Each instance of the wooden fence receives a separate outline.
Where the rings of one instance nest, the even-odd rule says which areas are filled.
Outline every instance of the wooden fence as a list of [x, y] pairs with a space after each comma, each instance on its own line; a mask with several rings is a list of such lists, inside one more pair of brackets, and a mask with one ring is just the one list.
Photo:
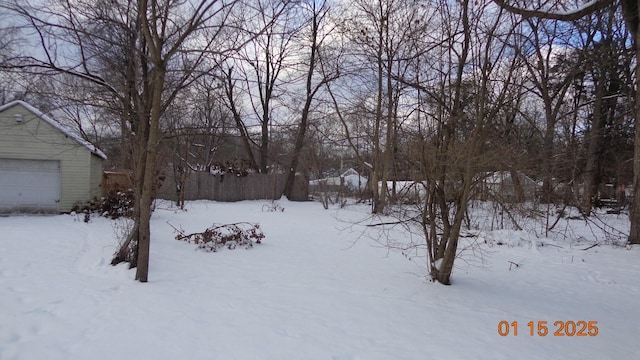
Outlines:
[[104, 171], [102, 181], [102, 196], [112, 191], [121, 191], [129, 189], [133, 187], [130, 173], [125, 171], [116, 172], [112, 171]]
[[[227, 202], [246, 200], [268, 199], [273, 200], [278, 199], [283, 195], [286, 178], [285, 174], [250, 174], [246, 176], [236, 176], [231, 174], [223, 175], [214, 175], [203, 172], [198, 172], [188, 175], [185, 186], [185, 200], [196, 200], [203, 199]], [[171, 176], [167, 176], [158, 192], [158, 197], [171, 200], [177, 200], [180, 195], [176, 190], [175, 179]], [[302, 176], [298, 175], [295, 180], [293, 194], [289, 200], [298, 201], [308, 201], [308, 181]]]

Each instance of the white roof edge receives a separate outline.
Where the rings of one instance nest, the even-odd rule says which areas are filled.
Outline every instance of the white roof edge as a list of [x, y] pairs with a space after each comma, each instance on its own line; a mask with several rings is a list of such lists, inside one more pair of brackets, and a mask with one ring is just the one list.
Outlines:
[[24, 107], [29, 111], [60, 131], [67, 136], [71, 138], [88, 149], [92, 153], [106, 160], [107, 158], [106, 154], [94, 145], [75, 134], [69, 129], [63, 125], [46, 115], [36, 108], [29, 104], [21, 100], [15, 100], [4, 105], [0, 106], [0, 112], [1, 112], [16, 105], [20, 105]]

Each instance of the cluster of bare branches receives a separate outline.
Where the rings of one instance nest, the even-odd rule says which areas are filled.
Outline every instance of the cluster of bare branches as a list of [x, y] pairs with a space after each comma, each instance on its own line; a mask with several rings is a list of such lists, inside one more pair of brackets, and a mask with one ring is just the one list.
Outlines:
[[216, 252], [223, 248], [232, 250], [239, 246], [244, 247], [248, 249], [253, 247], [253, 243], [261, 244], [265, 236], [260, 228], [259, 224], [243, 222], [238, 223], [217, 225], [215, 224], [201, 232], [187, 234], [182, 230], [174, 228], [178, 233], [174, 239], [189, 243], [196, 244], [198, 249], [209, 252]]

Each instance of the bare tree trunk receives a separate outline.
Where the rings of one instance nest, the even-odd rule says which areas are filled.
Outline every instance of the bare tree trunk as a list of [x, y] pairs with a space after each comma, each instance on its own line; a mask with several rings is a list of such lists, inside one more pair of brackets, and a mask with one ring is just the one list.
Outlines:
[[302, 113], [301, 119], [297, 133], [291, 160], [287, 173], [286, 183], [284, 189], [284, 194], [288, 199], [292, 199], [295, 181], [295, 176], [297, 171], [300, 155], [304, 144], [305, 136], [308, 125], [307, 126], [309, 112], [310, 98], [308, 98]]
[[146, 139], [146, 146], [141, 147], [141, 153], [146, 153], [143, 166], [144, 171], [141, 175], [142, 184], [139, 201], [140, 205], [138, 223], [138, 241], [137, 266], [135, 279], [141, 282], [148, 282], [150, 240], [150, 228], [151, 210], [154, 194], [154, 188], [156, 177], [156, 167], [157, 151], [160, 138], [159, 122], [163, 112], [163, 95], [166, 72], [166, 63], [163, 58], [162, 47], [163, 38], [153, 38], [147, 12], [147, 0], [140, 0], [140, 10], [143, 34], [149, 46], [150, 58], [154, 66], [151, 72], [151, 83], [147, 85], [150, 93], [150, 102], [148, 132]]
[[584, 176], [584, 180], [585, 186], [582, 203], [582, 211], [585, 216], [589, 215], [596, 204], [600, 179], [600, 165], [599, 154], [601, 150], [601, 140], [604, 128], [603, 99], [605, 83], [605, 79], [602, 75], [596, 86], [595, 99], [592, 124], [588, 137], [587, 155]]
[[143, 170], [139, 173], [140, 179], [139, 207], [136, 221], [138, 225], [138, 235], [136, 279], [141, 282], [148, 282], [150, 242], [150, 223], [152, 206], [155, 195], [155, 188], [157, 173], [158, 145], [160, 141], [160, 119], [163, 113], [163, 93], [166, 75], [165, 63], [160, 52], [154, 53], [152, 49], [152, 57], [157, 60], [152, 70], [151, 82], [149, 90], [151, 94], [146, 141], [142, 142], [140, 149], [140, 163], [138, 167]]
[[385, 197], [387, 189], [386, 184], [386, 178], [383, 172], [384, 167], [383, 162], [384, 156], [382, 153], [380, 136], [381, 135], [383, 96], [383, 58], [384, 34], [383, 30], [385, 21], [385, 15], [382, 8], [382, 3], [378, 4], [380, 12], [379, 17], [380, 26], [378, 30], [378, 42], [376, 51], [377, 73], [377, 90], [376, 99], [375, 124], [373, 138], [374, 159], [373, 163], [372, 176], [373, 204], [372, 213], [380, 214], [383, 213], [385, 205]]
[[269, 139], [269, 114], [267, 108], [263, 113], [263, 117], [261, 127], [261, 133], [260, 156], [260, 162], [259, 166], [260, 172], [264, 174], [268, 173]]
[[226, 78], [225, 86], [225, 90], [229, 104], [228, 105], [231, 111], [237, 128], [240, 133], [241, 140], [245, 149], [251, 169], [258, 171], [259, 167], [255, 158], [251, 145], [251, 141], [250, 139], [244, 123], [236, 106], [234, 94], [234, 83], [232, 75], [233, 69], [229, 67], [228, 73], [225, 74]]
[[384, 47], [387, 53], [386, 66], [385, 65], [386, 73], [386, 114], [385, 118], [386, 122], [386, 134], [383, 158], [381, 179], [383, 192], [380, 197], [380, 202], [384, 207], [389, 201], [387, 198], [388, 186], [387, 188], [388, 179], [391, 169], [392, 157], [395, 140], [395, 102], [396, 104], [395, 90], [393, 84], [393, 59], [391, 46], [389, 42], [390, 35], [389, 30], [389, 20], [385, 21], [383, 16], [383, 27], [385, 43]]
[[633, 168], [634, 172], [633, 181], [633, 199], [630, 206], [630, 221], [631, 223], [628, 244], [640, 244], [640, 120], [640, 85], [638, 84], [640, 73], [640, 32], [638, 28], [638, 20], [640, 17], [640, 8], [636, 3], [635, 9], [637, 13], [632, 17], [635, 28], [632, 28], [635, 41], [636, 57], [636, 87], [634, 103], [635, 125], [634, 147]]
[[[453, 269], [454, 263], [457, 253], [458, 242], [461, 228], [464, 218], [465, 211], [458, 207], [457, 212], [448, 234], [448, 240], [442, 243], [447, 245], [442, 252], [441, 250], [442, 260], [437, 271], [433, 272], [432, 275], [437, 281], [445, 285], [450, 285], [450, 279]], [[463, 207], [467, 207], [465, 203]]]
[[513, 201], [516, 203], [521, 203], [525, 201], [525, 192], [522, 183], [520, 179], [520, 174], [518, 171], [514, 170], [510, 170], [510, 176], [512, 181], [512, 185], [514, 190], [514, 197]]
[[546, 89], [543, 89], [543, 100], [545, 103], [545, 115], [546, 125], [543, 140], [542, 159], [542, 171], [543, 175], [542, 194], [542, 202], [548, 204], [553, 202], [554, 200], [553, 170], [553, 161], [555, 133], [555, 127], [557, 120], [551, 109], [551, 102], [555, 100], [550, 95]]
[[[431, 274], [432, 278], [445, 285], [449, 285], [454, 263], [457, 253], [458, 240], [467, 204], [471, 178], [470, 174], [464, 174], [460, 188], [455, 195], [455, 202], [452, 209], [447, 199], [449, 192], [448, 188], [456, 185], [450, 183], [454, 179], [449, 161], [456, 150], [456, 128], [463, 115], [462, 91], [464, 71], [468, 59], [471, 37], [469, 21], [469, 0], [463, 0], [460, 5], [462, 12], [461, 18], [464, 36], [460, 56], [458, 60], [456, 77], [453, 84], [454, 88], [451, 110], [446, 121], [441, 127], [438, 142], [441, 141], [436, 158], [436, 170], [438, 175], [434, 187], [434, 197], [429, 200], [437, 203], [432, 205], [426, 204], [426, 208], [434, 206], [439, 208], [439, 216], [443, 225], [442, 234], [437, 241], [437, 234], [432, 233], [427, 242], [436, 240], [435, 244], [430, 245], [434, 252], [430, 260]], [[467, 159], [464, 171], [468, 173], [471, 159]], [[455, 212], [452, 223], [450, 219], [451, 210]], [[438, 217], [432, 217], [431, 221], [435, 223]], [[433, 215], [438, 214], [434, 210]]]
[[[136, 128], [139, 121], [139, 107], [140, 105], [137, 92], [136, 73], [137, 55], [135, 49], [139, 34], [139, 28], [129, 29], [127, 34], [129, 49], [126, 54], [125, 66], [126, 70], [126, 82], [125, 95], [122, 100], [123, 104], [123, 112], [121, 116], [121, 149], [122, 153], [121, 158], [121, 169], [133, 170], [133, 161], [132, 157], [135, 150], [135, 146], [132, 142], [133, 133], [137, 132]], [[136, 27], [139, 26], [139, 20], [136, 20]]]

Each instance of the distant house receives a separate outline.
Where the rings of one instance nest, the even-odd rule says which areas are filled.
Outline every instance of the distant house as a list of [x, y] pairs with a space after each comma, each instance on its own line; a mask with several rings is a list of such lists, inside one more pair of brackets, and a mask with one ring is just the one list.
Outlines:
[[308, 181], [312, 191], [318, 191], [321, 187], [326, 191], [338, 191], [342, 189], [352, 192], [362, 192], [366, 187], [368, 179], [360, 174], [353, 168], [349, 168], [344, 173], [339, 176]]
[[[497, 171], [482, 174], [478, 181], [480, 182], [479, 193], [480, 199], [485, 200], [489, 199], [509, 202], [517, 200], [518, 187], [520, 187], [523, 196], [523, 200], [533, 200], [539, 192], [541, 186], [532, 179], [521, 172], [517, 171]], [[515, 182], [511, 174], [516, 174], [517, 178]]]
[[0, 107], [0, 213], [19, 212], [42, 212], [53, 213], [70, 211], [75, 204], [100, 196], [100, 189], [102, 178], [102, 161], [107, 158], [104, 153], [94, 146], [76, 135], [63, 126], [32, 106], [22, 101], [14, 101]]

